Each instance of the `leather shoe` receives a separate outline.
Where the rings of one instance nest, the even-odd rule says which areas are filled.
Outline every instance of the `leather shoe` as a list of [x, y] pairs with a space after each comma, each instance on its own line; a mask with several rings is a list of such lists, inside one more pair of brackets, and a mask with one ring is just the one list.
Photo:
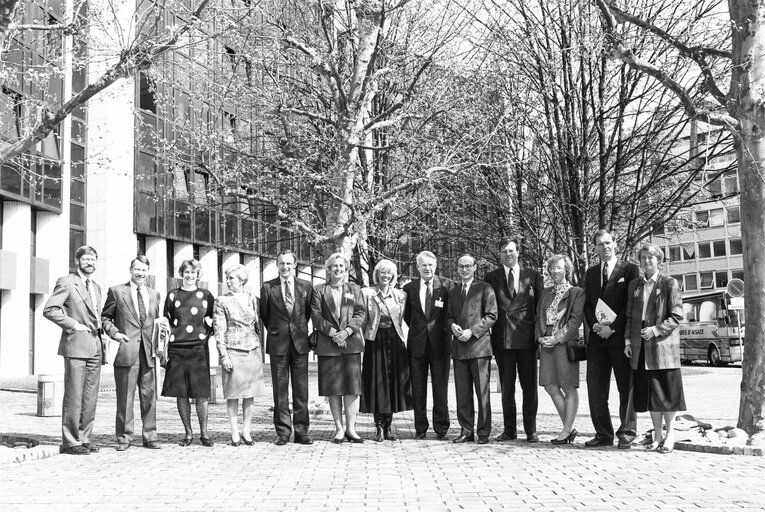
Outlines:
[[459, 436], [453, 440], [453, 443], [459, 443], [474, 442], [475, 438], [473, 433], [469, 433], [471, 434], [463, 434]]
[[497, 436], [495, 441], [500, 442], [509, 441], [517, 439], [517, 434], [507, 433], [508, 432], [504, 432]]
[[116, 446], [116, 451], [126, 451], [130, 448], [130, 444], [126, 443], [118, 443], [117, 448]]
[[274, 444], [278, 446], [282, 446], [288, 444], [290, 438], [286, 437], [280, 436], [274, 441]]
[[599, 447], [612, 446], [614, 441], [597, 437], [594, 437], [584, 443], [584, 446], [590, 448], [595, 447]]
[[415, 439], [419, 440], [423, 440], [426, 439], [426, 433], [422, 432], [415, 434]]
[[488, 436], [480, 436], [478, 439], [477, 444], [481, 444], [481, 445], [490, 443], [489, 442], [489, 440]]
[[200, 441], [203, 446], [209, 447], [213, 447], [214, 445], [212, 438], [205, 436], [200, 436]]
[[345, 439], [349, 442], [357, 444], [361, 444], [365, 441], [360, 437], [355, 437], [351, 436], [347, 431], [345, 434]]
[[161, 444], [157, 441], [146, 441], [142, 443], [145, 448], [156, 450], [161, 448]]
[[89, 450], [92, 453], [98, 453], [100, 450], [100, 448], [90, 443], [83, 443], [82, 446]]
[[295, 436], [294, 443], [298, 444], [307, 445], [313, 445], [313, 440], [308, 435], [300, 437], [296, 437]]
[[336, 438], [336, 437], [332, 439], [332, 443], [337, 444], [341, 444], [345, 441], [344, 437]]
[[617, 447], [619, 449], [630, 449], [632, 444], [632, 440], [625, 438], [620, 438], [618, 442]]
[[90, 450], [82, 445], [74, 445], [76, 446], [65, 447], [67, 448], [61, 447], [59, 452], [63, 454], [76, 455], [90, 455]]
[[442, 440], [447, 440], [447, 433], [443, 432], [445, 433], [437, 433], [436, 435], [436, 439], [439, 440], [444, 441]]
[[530, 443], [535, 443], [539, 442], [539, 438], [537, 434], [535, 433], [531, 433], [533, 434], [528, 434], [526, 437], [527, 442]]

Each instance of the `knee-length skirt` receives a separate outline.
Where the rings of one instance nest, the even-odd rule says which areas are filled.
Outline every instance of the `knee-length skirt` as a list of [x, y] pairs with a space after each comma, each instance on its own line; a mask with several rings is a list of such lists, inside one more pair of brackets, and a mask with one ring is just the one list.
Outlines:
[[177, 346], [170, 344], [168, 350], [168, 360], [163, 385], [162, 396], [182, 398], [210, 398], [210, 378], [209, 351], [207, 345]]
[[266, 389], [264, 381], [263, 364], [260, 349], [256, 348], [248, 351], [244, 350], [228, 349], [228, 355], [232, 365], [232, 371], [227, 371], [223, 370], [222, 377], [222, 382], [223, 394], [225, 399], [234, 399], [251, 398], [257, 396], [266, 394]]
[[645, 369], [645, 352], [641, 350], [638, 359], [638, 367], [633, 373], [633, 400], [635, 412], [644, 412], [648, 411], [659, 412], [673, 412], [686, 410], [682, 380], [681, 368], [671, 369], [651, 370]]
[[320, 396], [355, 395], [360, 395], [362, 390], [361, 379], [361, 354], [355, 353], [353, 354], [344, 354], [337, 356], [318, 356], [318, 384]]

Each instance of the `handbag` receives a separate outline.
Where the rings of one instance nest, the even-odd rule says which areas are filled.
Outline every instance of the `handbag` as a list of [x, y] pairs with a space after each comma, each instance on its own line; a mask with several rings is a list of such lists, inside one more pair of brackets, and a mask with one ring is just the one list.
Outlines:
[[587, 359], [586, 354], [586, 346], [583, 340], [579, 340], [577, 344], [573, 346], [567, 344], [566, 347], [568, 359], [570, 362], [574, 362], [583, 361]]

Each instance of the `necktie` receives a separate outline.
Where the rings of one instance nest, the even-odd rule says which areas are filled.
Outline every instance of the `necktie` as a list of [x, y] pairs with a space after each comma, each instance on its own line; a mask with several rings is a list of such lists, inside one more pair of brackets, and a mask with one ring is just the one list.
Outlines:
[[136, 290], [137, 294], [137, 301], [139, 317], [139, 321], [142, 326], [146, 322], [146, 311], [145, 304], [142, 292], [140, 285]]
[[507, 278], [509, 297], [513, 298], [515, 294], [515, 286], [513, 270], [512, 267], [508, 272]]
[[432, 282], [428, 281], [426, 284], [425, 301], [425, 306], [424, 311], [426, 318], [429, 318], [431, 310], [432, 294]]
[[468, 286], [467, 284], [463, 284], [462, 295], [462, 301], [464, 302], [466, 299], [467, 298]]
[[91, 284], [91, 279], [85, 279], [85, 285], [96, 315], [96, 319], [97, 327], [100, 328], [100, 320], [99, 305], [96, 297], [94, 288]]
[[284, 290], [284, 296], [285, 306], [287, 310], [288, 314], [292, 314], [294, 306], [294, 303], [291, 289], [289, 281], [285, 281]]
[[605, 289], [607, 284], [608, 278], [608, 264], [604, 262], [602, 269], [602, 293]]

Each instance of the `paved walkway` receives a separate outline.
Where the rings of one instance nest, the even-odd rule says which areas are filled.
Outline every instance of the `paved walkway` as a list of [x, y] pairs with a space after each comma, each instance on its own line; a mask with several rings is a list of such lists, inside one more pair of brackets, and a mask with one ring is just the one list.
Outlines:
[[[534, 445], [523, 442], [457, 445], [429, 438], [423, 441], [415, 441], [411, 413], [396, 414], [394, 426], [403, 439], [396, 442], [333, 445], [330, 441], [333, 429], [328, 415], [312, 418], [311, 433], [316, 442], [311, 446], [274, 446], [268, 396], [258, 400], [252, 447], [226, 445], [228, 428], [224, 403], [211, 406], [210, 425], [217, 446], [208, 449], [196, 443], [187, 449], [177, 446], [182, 430], [172, 399], [160, 399], [158, 423], [163, 450], [149, 450], [136, 446], [121, 454], [113, 449], [114, 392], [101, 392], [94, 439], [103, 448], [99, 454], [83, 457], [59, 455], [42, 460], [0, 465], [0, 510], [24, 510], [344, 510], [638, 510], [765, 510], [765, 458], [715, 455], [676, 451], [670, 455], [613, 449], [584, 449], [582, 442], [592, 435], [584, 385], [580, 390], [579, 437], [574, 445], [558, 448], [544, 442]], [[689, 412], [716, 425], [735, 424], [741, 368], [686, 368], [684, 379]], [[0, 433], [31, 436], [53, 445], [59, 443], [60, 417], [37, 418], [35, 394], [0, 392]], [[539, 433], [544, 441], [557, 433], [560, 424], [548, 396], [540, 389]], [[502, 426], [499, 393], [491, 394], [495, 435]], [[359, 432], [369, 437], [373, 429], [370, 415], [360, 415]], [[639, 417], [639, 430], [651, 427], [646, 414]], [[454, 414], [451, 435], [458, 433]]]

